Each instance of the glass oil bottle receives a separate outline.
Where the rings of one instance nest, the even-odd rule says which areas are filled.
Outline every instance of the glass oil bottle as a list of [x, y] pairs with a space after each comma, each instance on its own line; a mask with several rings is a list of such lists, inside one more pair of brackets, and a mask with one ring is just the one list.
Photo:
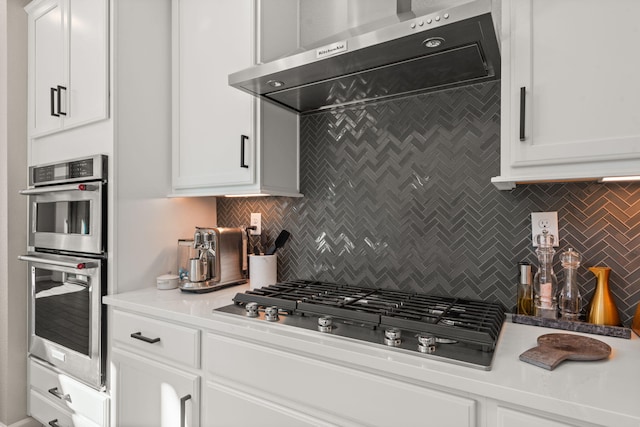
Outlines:
[[520, 315], [534, 316], [533, 294], [532, 271], [531, 263], [525, 262], [518, 262], [519, 270], [519, 277], [517, 291], [517, 300], [516, 313]]

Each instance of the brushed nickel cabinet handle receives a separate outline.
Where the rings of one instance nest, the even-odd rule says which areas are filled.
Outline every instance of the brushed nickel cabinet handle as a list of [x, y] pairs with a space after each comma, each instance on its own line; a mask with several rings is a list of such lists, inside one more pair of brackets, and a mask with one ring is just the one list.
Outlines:
[[49, 426], [54, 427], [61, 427], [58, 423], [58, 419], [55, 419], [48, 422], [48, 424]]

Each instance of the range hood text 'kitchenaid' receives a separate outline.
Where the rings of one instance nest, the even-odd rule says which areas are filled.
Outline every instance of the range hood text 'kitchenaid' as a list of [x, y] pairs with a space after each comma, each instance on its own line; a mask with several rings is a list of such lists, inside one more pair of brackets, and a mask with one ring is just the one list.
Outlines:
[[[413, 94], [496, 79], [500, 78], [500, 53], [492, 16], [492, 0], [477, 0], [418, 16], [414, 12], [402, 10], [401, 6], [411, 2], [399, 0], [397, 14], [389, 25], [388, 19], [349, 30], [337, 36], [345, 38], [328, 40], [327, 44], [228, 75], [230, 85], [302, 114], [363, 102]], [[372, 25], [378, 29], [371, 31]]]

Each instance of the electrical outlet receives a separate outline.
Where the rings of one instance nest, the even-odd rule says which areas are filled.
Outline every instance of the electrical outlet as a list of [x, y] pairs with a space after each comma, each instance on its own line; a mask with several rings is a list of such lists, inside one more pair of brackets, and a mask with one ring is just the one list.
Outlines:
[[261, 213], [251, 213], [250, 224], [251, 226], [255, 226], [257, 228], [254, 230], [250, 230], [250, 234], [253, 235], [260, 235], [261, 233]]
[[558, 221], [557, 212], [531, 212], [532, 238], [533, 246], [537, 248], [536, 235], [541, 234], [544, 229], [548, 230], [549, 234], [554, 235], [554, 246], [559, 247], [559, 240]]

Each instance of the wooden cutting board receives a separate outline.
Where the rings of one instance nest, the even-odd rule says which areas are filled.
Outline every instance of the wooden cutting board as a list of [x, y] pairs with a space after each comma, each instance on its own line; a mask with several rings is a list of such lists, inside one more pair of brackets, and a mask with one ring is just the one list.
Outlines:
[[579, 335], [557, 333], [541, 335], [537, 340], [538, 346], [530, 349], [526, 351], [519, 356], [520, 360], [540, 367], [545, 369], [552, 370], [564, 360], [591, 361], [605, 359], [611, 354], [611, 347], [604, 342], [591, 338]]

